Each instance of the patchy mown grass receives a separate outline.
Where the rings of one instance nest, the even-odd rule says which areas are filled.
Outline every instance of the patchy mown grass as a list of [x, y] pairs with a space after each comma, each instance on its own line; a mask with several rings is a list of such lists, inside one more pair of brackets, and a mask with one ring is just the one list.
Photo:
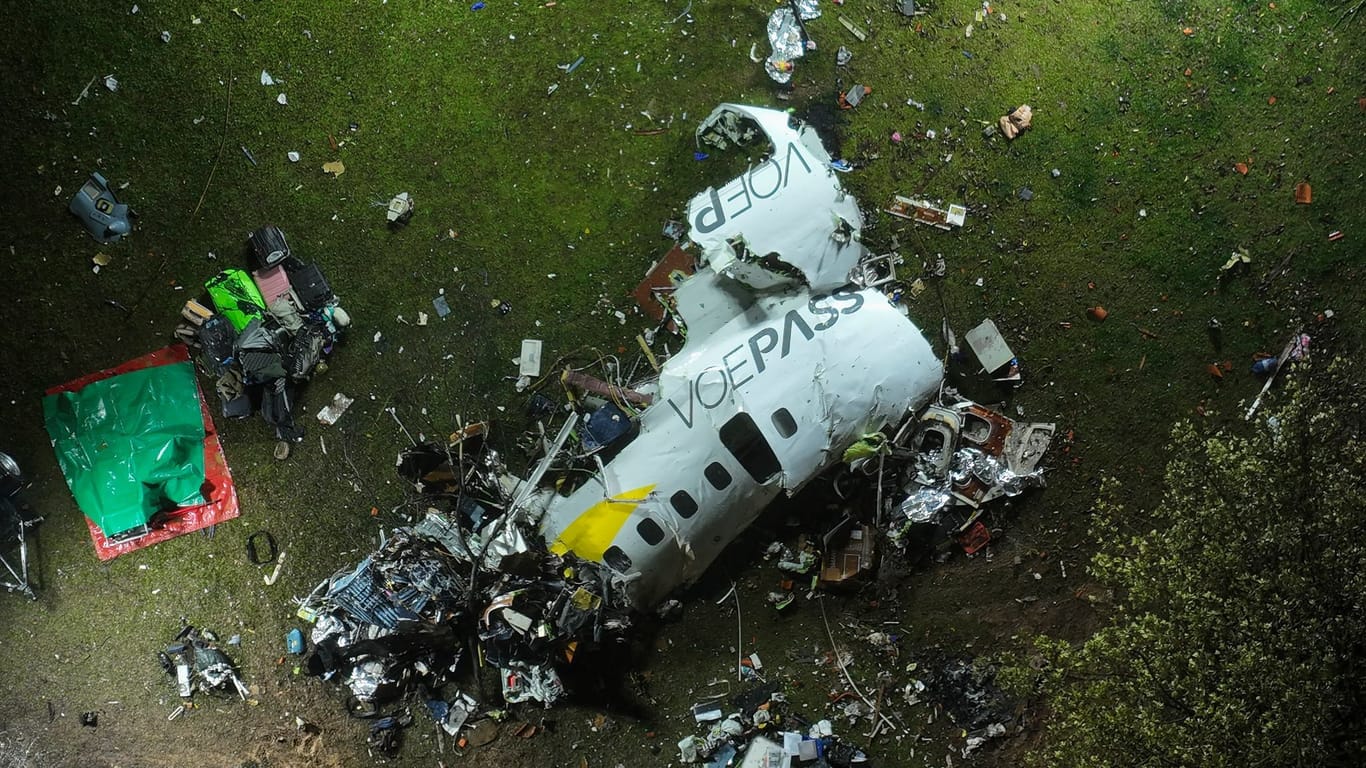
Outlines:
[[[1140, 492], [1156, 483], [1170, 421], [1203, 406], [1230, 417], [1257, 386], [1245, 372], [1254, 351], [1273, 352], [1300, 323], [1348, 355], [1360, 348], [1363, 138], [1361, 24], [1326, 2], [1000, 2], [987, 21], [972, 23], [980, 2], [947, 0], [906, 21], [885, 2], [850, 0], [809, 25], [820, 47], [801, 63], [787, 102], [748, 59], [771, 3], [712, 0], [685, 2], [490, 2], [477, 13], [465, 2], [240, 2], [237, 7], [191, 1], [97, 4], [57, 1], [0, 8], [7, 215], [0, 246], [10, 249], [0, 399], [5, 444], [35, 480], [29, 497], [47, 517], [39, 541], [40, 602], [0, 601], [0, 722], [22, 722], [58, 764], [171, 760], [185, 740], [201, 741], [201, 764], [236, 765], [297, 713], [319, 721], [335, 716], [335, 703], [278, 661], [295, 597], [367, 550], [407, 497], [390, 468], [406, 438], [387, 409], [412, 433], [447, 434], [458, 417], [503, 419], [510, 452], [521, 403], [507, 380], [521, 337], [545, 338], [550, 358], [585, 347], [618, 352], [644, 327], [626, 293], [666, 244], [658, 230], [702, 187], [725, 180], [736, 158], [693, 159], [693, 127], [720, 101], [749, 101], [828, 116], [841, 84], [873, 87], [860, 109], [836, 114], [841, 154], [864, 165], [842, 179], [870, 213], [866, 240], [881, 249], [897, 238], [909, 270], [942, 252], [951, 274], [910, 308], [932, 338], [944, 316], [959, 332], [994, 316], [1026, 366], [1026, 386], [1011, 400], [1031, 418], [1058, 420], [1073, 435], [1051, 459], [1051, 489], [1016, 507], [1003, 548], [1024, 560], [933, 570], [905, 589], [894, 618], [915, 624], [915, 641], [990, 649], [1031, 628], [1091, 621], [1073, 596], [1087, 542], [1085, 517], [1101, 472], [1126, 475]], [[182, 302], [216, 271], [240, 261], [246, 232], [268, 221], [284, 227], [296, 252], [321, 263], [358, 326], [304, 399], [309, 414], [340, 390], [359, 399], [336, 428], [314, 428], [290, 462], [270, 460], [271, 436], [258, 419], [220, 424], [244, 514], [210, 538], [194, 534], [100, 565], [41, 429], [39, 398], [46, 387], [163, 345]], [[168, 724], [172, 696], [152, 656], [184, 618], [245, 639], [238, 655], [262, 705], [209, 707]], [[707, 601], [687, 626], [665, 630], [647, 658], [661, 702], [649, 722], [666, 754], [689, 726], [679, 718], [695, 686], [727, 671], [730, 617]], [[140, 214], [135, 234], [113, 247], [91, 242], [64, 208], [88, 172], [100, 169]], [[561, 734], [518, 752], [521, 764], [567, 764], [576, 739], [626, 764], [649, 764], [644, 724], [591, 735], [570, 708]], [[968, 225], [953, 234], [909, 228], [877, 212], [896, 191], [968, 204]], [[760, 616], [758, 643], [803, 675], [824, 631], [809, 611], [784, 624]], [[280, 583], [268, 588], [243, 554], [247, 534], [270, 528], [289, 554]], [[983, 125], [1023, 102], [1035, 106], [1034, 128], [1012, 143], [982, 136]], [[377, 204], [408, 190], [419, 206], [411, 226], [391, 233]], [[354, 764], [361, 726], [337, 720], [328, 746]], [[456, 312], [426, 328], [406, 325], [443, 289]], [[1250, 270], [1221, 279], [1218, 267], [1239, 246], [1254, 256]], [[887, 743], [894, 764], [943, 764], [938, 746], [912, 759]], [[433, 746], [414, 737], [401, 762], [429, 764]], [[108, 712], [95, 732], [74, 726], [77, 713], [101, 707]], [[727, 562], [760, 600], [767, 578]], [[843, 14], [873, 34], [862, 44], [838, 26]], [[1073, 582], [1052, 576], [1060, 551], [1075, 564]], [[1205, 326], [1212, 316], [1223, 322], [1222, 349], [1212, 347]], [[1297, 181], [1314, 184], [1313, 205], [1294, 205]], [[1234, 371], [1217, 383], [1205, 367], [1227, 359]], [[97, 79], [77, 105], [84, 84], [112, 73], [121, 85], [111, 93]], [[833, 66], [839, 44], [856, 53], [847, 70]], [[98, 275], [89, 270], [95, 252], [114, 258]], [[320, 166], [339, 158], [347, 171], [333, 179]], [[1092, 305], [1110, 310], [1104, 324], [1086, 320]], [[1339, 319], [1319, 326], [1316, 314], [1331, 307]], [[822, 681], [802, 695], [822, 699]], [[132, 308], [127, 319], [104, 299]]]

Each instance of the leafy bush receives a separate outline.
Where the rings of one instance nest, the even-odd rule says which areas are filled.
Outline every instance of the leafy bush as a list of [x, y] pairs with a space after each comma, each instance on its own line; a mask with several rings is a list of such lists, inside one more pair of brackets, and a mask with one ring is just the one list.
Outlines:
[[1045, 639], [1040, 644], [1051, 662], [1044, 686], [1054, 712], [1047, 745], [1034, 755], [1036, 764], [1055, 766], [1273, 766], [1366, 764], [1366, 671], [1366, 448], [1362, 441], [1364, 385], [1345, 361], [1295, 370], [1277, 400], [1283, 404], [1260, 415], [1250, 432], [1241, 424], [1209, 434], [1188, 420], [1174, 427], [1163, 498], [1157, 508], [1131, 513], [1118, 482], [1105, 483], [1093, 523], [1102, 540], [1091, 570], [1118, 594], [1113, 621], [1079, 647]]

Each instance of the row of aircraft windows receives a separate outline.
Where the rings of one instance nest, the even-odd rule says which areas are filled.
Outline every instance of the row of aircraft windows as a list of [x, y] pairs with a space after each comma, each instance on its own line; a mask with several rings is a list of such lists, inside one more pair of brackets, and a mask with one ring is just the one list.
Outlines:
[[[782, 470], [776, 456], [748, 413], [739, 413], [720, 428], [721, 442], [756, 482], [763, 483]], [[700, 510], [697, 501], [686, 490], [679, 490], [670, 497], [670, 503], [676, 513], [685, 520], [692, 517]], [[710, 485], [718, 491], [725, 490], [733, 481], [731, 473], [720, 462], [711, 462], [704, 470], [704, 476]], [[636, 526], [640, 538], [652, 547], [664, 542], [665, 533], [659, 524], [649, 517], [643, 517]], [[780, 436], [790, 438], [797, 433], [797, 424], [788, 409], [780, 408], [771, 415], [771, 422]], [[626, 558], [625, 553], [613, 546], [621, 558]]]

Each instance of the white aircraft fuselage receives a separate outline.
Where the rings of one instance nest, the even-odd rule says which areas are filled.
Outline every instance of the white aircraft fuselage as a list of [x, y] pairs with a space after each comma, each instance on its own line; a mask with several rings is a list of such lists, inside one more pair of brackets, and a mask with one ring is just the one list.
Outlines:
[[940, 364], [917, 327], [877, 290], [849, 288], [814, 296], [804, 291], [760, 300], [702, 343], [690, 342], [663, 366], [654, 403], [641, 414], [639, 432], [597, 475], [566, 497], [553, 497], [542, 520], [542, 534], [553, 550], [604, 563], [626, 578], [628, 593], [636, 607], [649, 608], [679, 585], [694, 581], [779, 493], [792, 493], [840, 460], [845, 450], [867, 433], [885, 429], [936, 396], [942, 376]]

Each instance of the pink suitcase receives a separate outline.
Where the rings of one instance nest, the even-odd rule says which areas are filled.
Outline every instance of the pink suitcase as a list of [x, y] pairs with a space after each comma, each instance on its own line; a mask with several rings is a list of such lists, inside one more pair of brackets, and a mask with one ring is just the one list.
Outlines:
[[277, 298], [290, 292], [291, 287], [288, 276], [281, 265], [271, 267], [253, 272], [253, 278], [266, 303], [267, 307], [274, 303]]

